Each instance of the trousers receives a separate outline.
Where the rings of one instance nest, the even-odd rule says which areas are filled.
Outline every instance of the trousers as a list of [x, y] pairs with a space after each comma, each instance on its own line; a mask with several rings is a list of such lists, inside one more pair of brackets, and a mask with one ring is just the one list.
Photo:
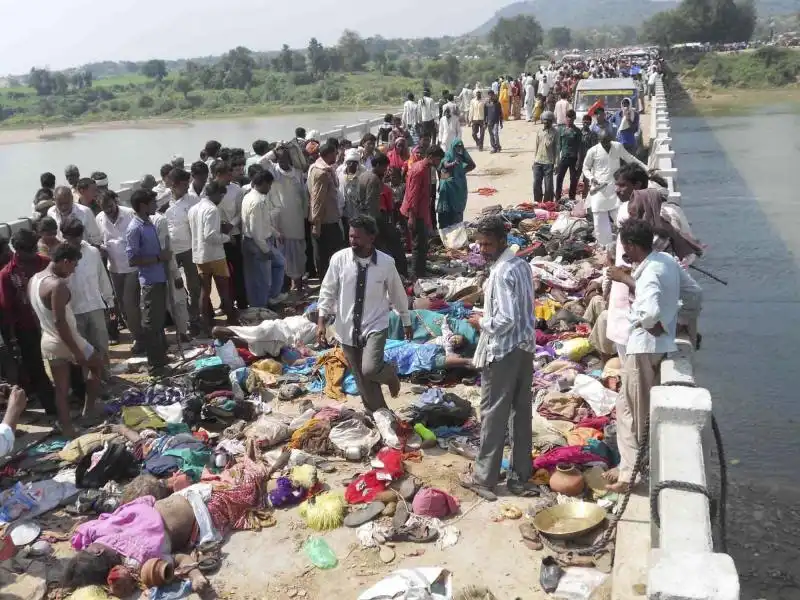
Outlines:
[[323, 280], [329, 266], [330, 260], [333, 254], [345, 246], [341, 225], [338, 223], [321, 224], [320, 229], [320, 235], [315, 239], [316, 251], [316, 267], [320, 280]]
[[387, 384], [397, 377], [394, 365], [384, 362], [384, 349], [388, 333], [387, 329], [382, 331], [370, 333], [366, 338], [364, 345], [362, 348], [342, 344], [342, 348], [352, 371], [365, 408], [371, 412], [387, 407], [382, 391], [381, 385]]
[[555, 197], [558, 201], [562, 197], [563, 181], [568, 170], [570, 179], [569, 182], [569, 198], [574, 200], [576, 196], [579, 174], [577, 166], [577, 157], [563, 157], [559, 163], [556, 176], [556, 184]]
[[263, 253], [254, 240], [244, 236], [242, 246], [246, 288], [248, 303], [250, 307], [266, 307], [271, 300], [280, 294], [284, 281], [285, 264], [283, 256], [279, 249], [269, 241], [267, 242], [272, 251], [270, 255]]
[[418, 279], [425, 276], [427, 269], [428, 235], [427, 228], [424, 219], [416, 219], [414, 223], [413, 236], [412, 242], [413, 248], [412, 250], [414, 277]]
[[500, 138], [500, 127], [499, 123], [491, 123], [486, 125], [489, 133], [490, 143], [493, 150], [497, 152], [501, 151]]
[[553, 179], [553, 170], [554, 168], [552, 164], [538, 163], [534, 163], [533, 168], [534, 181], [533, 182], [533, 192], [534, 202], [540, 202], [543, 200], [547, 202], [554, 200]]
[[117, 273], [111, 272], [110, 275], [113, 287], [116, 293], [117, 299], [121, 304], [121, 306], [116, 307], [123, 315], [128, 329], [135, 341], [139, 340], [141, 336], [140, 288], [138, 273], [135, 271], [130, 273]]
[[201, 311], [200, 304], [200, 298], [201, 284], [199, 274], [196, 266], [192, 259], [192, 252], [191, 249], [175, 255], [175, 257], [178, 267], [182, 268], [189, 298], [188, 309], [190, 323], [193, 325], [199, 324]]
[[167, 283], [156, 283], [141, 286], [141, 295], [142, 333], [145, 343], [148, 365], [151, 370], [163, 367], [167, 364], [167, 343], [164, 330], [167, 310]]
[[614, 242], [611, 219], [616, 217], [616, 209], [609, 211], [592, 211], [592, 215], [594, 230], [594, 236], [598, 244], [604, 246], [608, 246]]
[[474, 476], [476, 483], [493, 489], [499, 480], [506, 436], [506, 427], [510, 427], [511, 451], [511, 471], [520, 481], [527, 482], [532, 473], [532, 394], [531, 390], [534, 353], [517, 348], [496, 361], [490, 363], [483, 369], [481, 388], [481, 424], [480, 447], [474, 466]]
[[378, 230], [378, 238], [376, 238], [376, 247], [394, 258], [396, 267], [401, 276], [408, 277], [408, 267], [407, 260], [400, 235], [390, 215], [385, 212], [381, 212], [377, 220]]
[[231, 235], [231, 241], [224, 244], [225, 255], [231, 271], [230, 281], [232, 286], [232, 296], [239, 310], [247, 309], [247, 298], [243, 268], [243, 260], [241, 244], [242, 239], [242, 235]]
[[473, 121], [472, 126], [472, 137], [475, 142], [476, 146], [479, 150], [483, 150], [484, 145], [485, 133], [486, 128], [483, 121]]
[[634, 467], [640, 443], [644, 438], [645, 428], [650, 411], [650, 392], [653, 386], [658, 384], [660, 364], [665, 355], [646, 353], [644, 354], [627, 354], [624, 359], [622, 374], [622, 386], [616, 402], [617, 428], [617, 443], [620, 454], [619, 481], [631, 483], [632, 471]]

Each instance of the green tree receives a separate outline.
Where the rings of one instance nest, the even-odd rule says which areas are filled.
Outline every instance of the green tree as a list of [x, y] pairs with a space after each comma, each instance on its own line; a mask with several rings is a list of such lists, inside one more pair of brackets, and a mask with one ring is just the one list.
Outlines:
[[543, 34], [541, 26], [535, 17], [523, 15], [510, 19], [501, 18], [489, 34], [489, 40], [499, 51], [506, 60], [513, 62], [521, 67], [542, 43]]
[[570, 28], [564, 27], [555, 27], [548, 30], [546, 38], [546, 46], [555, 49], [563, 49], [571, 47], [571, 41], [572, 37]]
[[93, 77], [93, 75], [91, 71], [87, 70], [83, 73], [83, 80], [85, 87], [90, 88], [92, 87]]
[[53, 92], [57, 95], [65, 95], [67, 92], [69, 87], [69, 83], [68, 79], [65, 74], [61, 72], [57, 72], [52, 76], [53, 82]]
[[426, 37], [416, 41], [416, 47], [419, 53], [426, 57], [433, 58], [437, 58], [441, 51], [440, 39]]
[[356, 32], [346, 29], [341, 36], [338, 43], [338, 47], [343, 59], [345, 70], [352, 72], [362, 71], [369, 58], [364, 42], [360, 36]]
[[292, 72], [298, 73], [301, 72], [305, 72], [307, 68], [307, 61], [305, 56], [299, 52], [293, 52], [292, 57]]
[[443, 58], [444, 66], [444, 70], [442, 74], [442, 80], [450, 86], [457, 86], [461, 80], [461, 64], [456, 56], [449, 54]]
[[756, 23], [756, 11], [752, 0], [743, 0], [738, 3], [733, 0], [683, 0], [676, 9], [658, 13], [643, 24], [642, 36], [648, 41], [661, 45], [668, 45], [685, 42], [698, 42], [725, 43], [747, 41], [752, 37]]
[[289, 73], [292, 69], [293, 61], [292, 51], [287, 44], [283, 44], [282, 48], [278, 57], [277, 58], [277, 70], [285, 73]]
[[32, 68], [30, 72], [28, 84], [35, 89], [38, 96], [48, 96], [53, 93], [54, 83], [51, 73], [46, 69], [40, 69]]
[[328, 53], [322, 44], [313, 36], [308, 43], [308, 61], [311, 72], [317, 77], [324, 77], [330, 69], [330, 62]]
[[180, 76], [175, 80], [174, 85], [175, 90], [181, 93], [186, 99], [188, 92], [192, 90], [192, 82], [188, 77], [184, 76]]
[[386, 51], [382, 50], [375, 53], [372, 58], [376, 70], [380, 72], [385, 74], [387, 71], [388, 59]]
[[147, 77], [160, 81], [166, 77], [167, 71], [165, 61], [156, 59], [152, 59], [144, 63], [141, 68], [141, 73]]

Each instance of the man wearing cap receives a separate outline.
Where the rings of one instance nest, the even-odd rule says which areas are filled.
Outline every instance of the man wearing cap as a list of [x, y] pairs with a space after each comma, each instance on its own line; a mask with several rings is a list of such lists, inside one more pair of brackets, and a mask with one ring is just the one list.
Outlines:
[[548, 202], [554, 200], [553, 183], [553, 172], [557, 157], [557, 134], [553, 125], [555, 118], [553, 112], [547, 111], [540, 116], [544, 127], [537, 132], [534, 145], [534, 156], [533, 173], [534, 177], [533, 190], [534, 202]]
[[361, 161], [361, 154], [357, 148], [350, 148], [345, 153], [344, 162], [336, 168], [336, 173], [338, 184], [338, 204], [343, 223], [344, 231], [349, 231], [349, 220], [355, 217], [358, 213], [358, 181], [360, 176], [367, 171]]

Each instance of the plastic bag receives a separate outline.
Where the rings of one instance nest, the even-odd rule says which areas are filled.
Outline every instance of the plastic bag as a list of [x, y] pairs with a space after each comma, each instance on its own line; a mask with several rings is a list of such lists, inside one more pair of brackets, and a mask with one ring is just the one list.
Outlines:
[[468, 239], [466, 224], [463, 222], [448, 227], [439, 229], [440, 236], [444, 246], [449, 249], [461, 249], [465, 247], [469, 244], [469, 237]]
[[36, 507], [37, 503], [35, 499], [25, 488], [22, 483], [17, 482], [14, 486], [0, 494], [0, 523], [7, 523], [15, 520], [25, 513], [30, 511]]
[[593, 350], [588, 338], [574, 338], [554, 343], [554, 350], [557, 357], [562, 358], [566, 358], [572, 361], [577, 362]]
[[604, 387], [601, 382], [587, 375], [579, 374], [575, 376], [572, 392], [579, 395], [590, 405], [596, 416], [604, 416], [610, 414], [616, 404], [618, 394], [610, 389]]
[[340, 423], [333, 427], [329, 435], [330, 440], [336, 448], [346, 454], [351, 449], [357, 449], [350, 451], [357, 453], [361, 456], [365, 456], [381, 439], [380, 433], [369, 428], [360, 421], [355, 419], [350, 419]]
[[567, 567], [559, 582], [557, 588], [552, 597], [561, 600], [589, 600], [596, 589], [605, 582], [608, 575], [596, 569], [580, 567]]
[[244, 360], [240, 357], [236, 348], [232, 341], [228, 340], [224, 344], [219, 345], [215, 341], [215, 354], [225, 364], [229, 366], [231, 370], [234, 370], [245, 366]]
[[289, 439], [290, 435], [290, 431], [288, 426], [283, 420], [271, 415], [261, 415], [247, 430], [247, 437], [255, 439], [258, 446], [264, 448], [272, 447]]
[[303, 544], [303, 550], [307, 556], [315, 566], [321, 569], [329, 569], [334, 567], [339, 563], [333, 551], [322, 537], [311, 537]]

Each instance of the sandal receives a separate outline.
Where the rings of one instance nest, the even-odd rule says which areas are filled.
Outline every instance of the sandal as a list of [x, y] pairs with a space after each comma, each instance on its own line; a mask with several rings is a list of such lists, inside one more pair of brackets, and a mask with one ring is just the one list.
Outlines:
[[355, 528], [360, 526], [379, 517], [386, 507], [383, 502], [373, 501], [364, 508], [351, 513], [346, 516], [343, 523], [346, 527]]
[[498, 497], [492, 490], [485, 486], [476, 483], [471, 472], [460, 475], [459, 482], [462, 487], [471, 491], [480, 497], [491, 502], [497, 501]]
[[509, 479], [506, 483], [506, 487], [509, 493], [515, 496], [522, 497], [536, 497], [540, 495], [540, 491], [538, 487], [528, 483], [513, 479]]
[[466, 444], [455, 439], [448, 440], [447, 447], [448, 451], [473, 461], [476, 459], [476, 453]]
[[429, 543], [438, 539], [439, 532], [435, 529], [422, 525], [411, 527], [403, 527], [393, 530], [386, 535], [386, 541], [395, 542]]

